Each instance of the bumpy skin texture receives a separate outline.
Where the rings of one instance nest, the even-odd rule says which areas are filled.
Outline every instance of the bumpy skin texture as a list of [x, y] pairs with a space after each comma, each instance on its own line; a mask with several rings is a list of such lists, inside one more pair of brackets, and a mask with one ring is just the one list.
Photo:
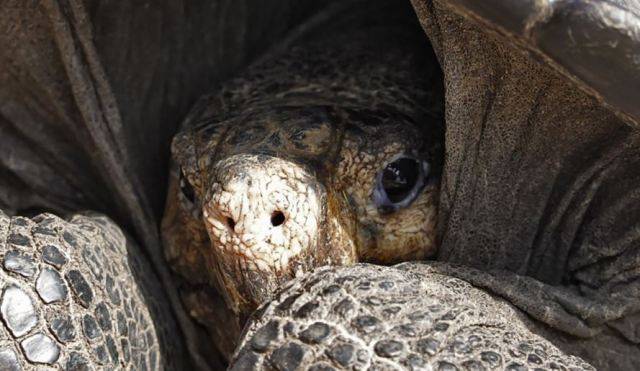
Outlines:
[[321, 268], [287, 285], [272, 302], [259, 309], [248, 326], [230, 370], [333, 370], [337, 369], [380, 370], [518, 370], [537, 369], [596, 370], [577, 357], [566, 355], [544, 338], [531, 332], [531, 320], [505, 301], [476, 288], [464, 281], [450, 277], [444, 264], [405, 263], [392, 267], [383, 267], [363, 264], [345, 268]]
[[[333, 37], [308, 40], [285, 53], [258, 64], [197, 104], [173, 142], [174, 165], [163, 225], [163, 236], [168, 260], [191, 284], [217, 288], [237, 317], [242, 317], [269, 298], [280, 285], [299, 274], [321, 265], [344, 265], [362, 261], [389, 263], [432, 256], [435, 251], [435, 228], [438, 179], [442, 158], [439, 145], [441, 102], [435, 61], [419, 34], [403, 28], [369, 26], [357, 33], [338, 25], [331, 28]], [[429, 173], [413, 202], [390, 210], [382, 210], [374, 204], [373, 196], [378, 174], [399, 156], [411, 156], [430, 165]], [[215, 306], [192, 298], [201, 294], [185, 294], [185, 301], [193, 314], [212, 328], [216, 326], [202, 306]], [[278, 213], [282, 213], [281, 223], [273, 222]]]
[[[444, 169], [439, 204], [440, 245], [437, 260], [473, 267], [485, 271], [485, 275], [467, 276], [464, 271], [450, 270], [451, 274], [502, 297], [545, 325], [539, 330], [565, 352], [581, 356], [599, 369], [636, 370], [640, 368], [640, 248], [639, 240], [640, 204], [640, 133], [582, 90], [570, 79], [519, 49], [511, 37], [502, 37], [458, 14], [452, 2], [415, 0], [414, 5], [439, 59], [446, 85], [447, 163]], [[569, 5], [590, 1], [554, 2]]]
[[118, 227], [108, 218], [98, 215], [77, 215], [66, 221], [50, 214], [42, 214], [32, 219], [21, 217], [9, 217], [0, 211], [0, 319], [0, 370], [15, 370], [50, 367], [65, 370], [118, 369], [138, 370], [153, 369], [173, 369], [182, 367], [180, 342], [175, 340], [176, 328], [156, 279], [136, 247], [130, 244]]

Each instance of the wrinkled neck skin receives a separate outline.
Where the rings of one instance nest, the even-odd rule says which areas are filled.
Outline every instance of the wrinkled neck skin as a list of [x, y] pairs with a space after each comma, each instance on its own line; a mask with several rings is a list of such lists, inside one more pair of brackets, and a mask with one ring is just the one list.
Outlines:
[[413, 0], [414, 6], [434, 46], [443, 70], [446, 88], [447, 158], [441, 191], [439, 219], [441, 242], [438, 260], [457, 264], [459, 268], [441, 268], [447, 274], [457, 276], [504, 298], [537, 320], [542, 325], [537, 330], [567, 352], [581, 356], [600, 369], [637, 369], [640, 362], [640, 255], [638, 228], [640, 217], [640, 178], [637, 171], [640, 161], [638, 134], [564, 77], [508, 44], [502, 37], [486, 33], [458, 15], [442, 1]]

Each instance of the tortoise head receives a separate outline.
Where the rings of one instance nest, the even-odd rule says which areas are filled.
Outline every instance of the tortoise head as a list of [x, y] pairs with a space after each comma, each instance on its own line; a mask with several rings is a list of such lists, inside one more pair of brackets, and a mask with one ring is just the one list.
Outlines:
[[254, 110], [226, 119], [205, 119], [187, 128], [174, 138], [172, 151], [175, 164], [163, 227], [164, 239], [178, 264], [195, 272], [197, 267], [208, 277], [203, 280], [215, 284], [235, 314], [246, 314], [271, 296], [282, 283], [299, 274], [321, 265], [346, 265], [361, 261], [388, 263], [427, 257], [435, 252], [436, 205], [439, 175], [435, 149], [415, 119], [389, 106], [380, 106], [363, 108], [316, 104], [295, 105], [283, 104]]

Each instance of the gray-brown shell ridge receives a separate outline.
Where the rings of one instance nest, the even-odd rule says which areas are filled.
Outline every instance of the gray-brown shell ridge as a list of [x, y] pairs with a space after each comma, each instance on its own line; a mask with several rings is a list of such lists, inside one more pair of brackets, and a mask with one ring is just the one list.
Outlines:
[[454, 0], [446, 2], [454, 11], [476, 20], [491, 31], [505, 35], [518, 45], [533, 53], [558, 71], [574, 81], [576, 85], [609, 107], [628, 123], [637, 127], [640, 123], [640, 111], [636, 97], [640, 87], [640, 59], [638, 53], [640, 42], [640, 3], [634, 0], [594, 1], [553, 1], [549, 0], [514, 2], [495, 0], [479, 2], [464, 0]]

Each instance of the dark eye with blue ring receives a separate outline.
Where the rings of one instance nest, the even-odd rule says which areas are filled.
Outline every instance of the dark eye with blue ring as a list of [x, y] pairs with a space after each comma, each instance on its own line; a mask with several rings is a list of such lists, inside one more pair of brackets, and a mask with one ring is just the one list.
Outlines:
[[410, 156], [400, 156], [387, 164], [378, 174], [376, 178], [376, 183], [373, 194], [373, 199], [374, 203], [381, 213], [389, 213], [405, 207], [411, 204], [417, 197], [424, 187], [429, 173], [429, 165], [427, 161], [418, 159]]

